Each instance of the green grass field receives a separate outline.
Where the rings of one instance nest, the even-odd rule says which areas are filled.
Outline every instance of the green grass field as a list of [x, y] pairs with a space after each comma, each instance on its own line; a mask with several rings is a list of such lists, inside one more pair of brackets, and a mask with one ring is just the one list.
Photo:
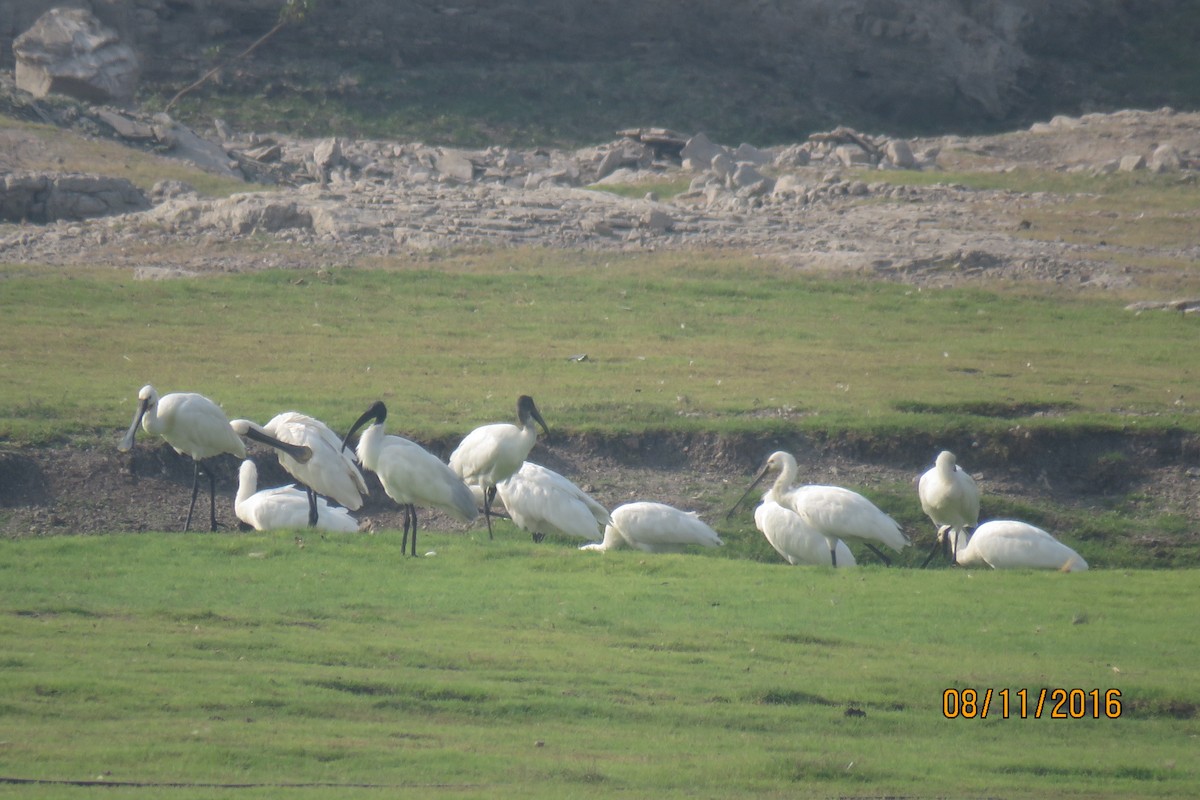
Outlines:
[[161, 391], [202, 391], [239, 416], [264, 419], [294, 405], [343, 429], [376, 397], [390, 402], [400, 428], [427, 434], [459, 433], [486, 419], [508, 418], [517, 394], [532, 394], [555, 427], [616, 432], [660, 427], [736, 431], [800, 425], [815, 428], [938, 431], [969, 426], [1066, 425], [1197, 429], [1195, 371], [1189, 367], [1199, 321], [1167, 313], [1134, 315], [1104, 296], [1033, 295], [984, 289], [923, 290], [900, 285], [813, 280], [755, 260], [698, 255], [602, 256], [519, 251], [451, 258], [435, 266], [396, 262], [373, 269], [336, 268], [318, 273], [274, 271], [190, 281], [135, 281], [128, 272], [7, 268], [2, 275], [0, 346], [0, 437], [31, 442], [108, 432], [128, 423], [139, 386], [152, 382]]
[[[247, 534], [152, 534], [8, 541], [0, 551], [0, 630], [3, 636], [1, 777], [179, 784], [148, 791], [167, 797], [225, 796], [207, 784], [251, 784], [237, 796], [295, 797], [296, 784], [327, 784], [317, 796], [578, 797], [625, 795], [671, 797], [936, 796], [1117, 798], [1191, 796], [1198, 779], [1195, 748], [1200, 640], [1193, 618], [1194, 572], [1094, 571], [1082, 574], [798, 568], [698, 555], [593, 554], [560, 542], [537, 546], [504, 529], [492, 543], [474, 534], [429, 534], [423, 544], [437, 556], [403, 560], [393, 534], [335, 537]], [[943, 703], [945, 690], [994, 690], [989, 712]], [[65, 797], [85, 792], [58, 785], [0, 785], [0, 796]], [[1058, 711], [1048, 699], [1035, 720], [1041, 688], [1082, 689]], [[145, 796], [147, 789], [127, 787], [104, 796]], [[1010, 690], [1009, 719], [1003, 719], [999, 690]], [[1095, 688], [1102, 706], [1083, 705]], [[1016, 692], [1030, 693], [1023, 714]]]

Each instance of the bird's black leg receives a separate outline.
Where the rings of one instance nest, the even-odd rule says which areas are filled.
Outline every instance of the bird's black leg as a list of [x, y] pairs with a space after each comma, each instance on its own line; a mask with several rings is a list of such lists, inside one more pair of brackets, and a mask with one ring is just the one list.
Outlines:
[[409, 504], [408, 507], [411, 513], [412, 523], [412, 537], [411, 554], [414, 558], [417, 554], [417, 512], [415, 504]]
[[194, 470], [191, 500], [187, 517], [185, 523], [184, 532], [188, 532], [190, 528], [190, 524], [193, 516], [194, 508], [197, 500], [198, 492], [200, 466], [198, 461], [194, 460]]
[[206, 472], [208, 475], [210, 486], [210, 520], [211, 532], [216, 532], [218, 528], [215, 505], [215, 476], [212, 469], [206, 468]]
[[484, 494], [484, 503], [485, 519], [489, 533], [489, 539], [493, 539], [493, 532], [491, 520], [490, 508], [491, 504], [495, 497], [497, 489], [492, 486], [485, 488]]
[[306, 490], [309, 503], [309, 527], [316, 527], [318, 520], [318, 506], [316, 493], [310, 488], [306, 487]]
[[929, 552], [925, 560], [920, 567], [925, 568], [937, 552], [943, 545], [940, 535], [935, 541], [933, 547]]
[[836, 550], [837, 542], [836, 539], [830, 547], [831, 561], [832, 566], [836, 569]]
[[407, 549], [410, 524], [410, 504], [403, 504], [403, 533], [401, 553], [403, 556]]
[[891, 560], [878, 549], [868, 542], [863, 542], [865, 546], [880, 558], [886, 566], [891, 566]]

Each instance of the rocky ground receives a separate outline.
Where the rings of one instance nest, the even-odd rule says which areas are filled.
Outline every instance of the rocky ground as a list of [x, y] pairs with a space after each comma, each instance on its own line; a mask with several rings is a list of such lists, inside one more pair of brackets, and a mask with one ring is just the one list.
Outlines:
[[[722, 249], [752, 253], [803, 270], [853, 271], [927, 286], [1008, 278], [1078, 287], [1132, 287], [1153, 283], [1154, 264], [1200, 257], [1200, 240], [1192, 249], [1140, 247], [1136, 267], [1117, 266], [1123, 259], [1028, 235], [1021, 222], [1032, 207], [1061, 202], [1053, 195], [971, 190], [951, 183], [920, 187], [895, 187], [847, 170], [864, 159], [882, 170], [904, 157], [887, 139], [848, 132], [783, 148], [720, 147], [734, 165], [687, 157], [688, 138], [661, 131], [635, 131], [604, 145], [577, 151], [455, 150], [404, 142], [303, 141], [218, 130], [203, 137], [201, 158], [216, 156], [223, 169], [272, 182], [226, 200], [203, 199], [184, 184], [164, 183], [146, 198], [147, 209], [96, 218], [0, 225], [0, 261], [137, 268], [140, 277], [159, 278], [272, 267], [311, 268], [466, 247], [570, 248], [630, 252], [670, 249]], [[0, 532], [7, 536], [180, 528], [185, 510], [191, 466], [159, 444], [140, 443], [133, 456], [117, 454], [115, 446], [0, 452]], [[1178, 161], [1162, 167], [1192, 181], [1200, 154], [1200, 115], [1161, 110], [1066, 118], [1001, 136], [910, 140], [903, 149], [923, 169], [1110, 171], [1132, 156], [1150, 163], [1162, 144], [1170, 144]], [[731, 486], [740, 486], [776, 442], [697, 437], [686, 441], [644, 438], [611, 442], [576, 437], [537, 451], [542, 462], [571, 476], [609, 506], [642, 496], [716, 515]], [[1035, 503], [1049, 499], [1087, 508], [1131, 491], [1143, 492], [1168, 508], [1198, 520], [1196, 444], [1185, 441], [1070, 443], [1066, 477], [1030, 451], [1025, 458], [988, 456], [1005, 448], [990, 442], [960, 456], [989, 493]], [[936, 442], [874, 452], [855, 443], [795, 443], [806, 479], [865, 487], [903, 484], [932, 462]], [[0, 172], [16, 172], [52, 157], [45, 142], [0, 127]], [[363, 513], [365, 528], [397, 529], [400, 517], [378, 490]], [[1115, 449], [1131, 456], [1129, 474], [1097, 476], [1091, 457]], [[165, 152], [177, 143], [146, 127], [123, 132], [137, 146]], [[222, 519], [231, 523], [236, 466], [221, 464]], [[114, 125], [76, 111], [72, 123], [111, 138], [122, 138]], [[587, 187], [597, 183], [647, 186], [632, 199]], [[680, 194], [653, 193], [665, 181], [685, 188]], [[153, 121], [126, 115], [124, 124], [152, 125]], [[267, 468], [262, 483], [285, 478]]]

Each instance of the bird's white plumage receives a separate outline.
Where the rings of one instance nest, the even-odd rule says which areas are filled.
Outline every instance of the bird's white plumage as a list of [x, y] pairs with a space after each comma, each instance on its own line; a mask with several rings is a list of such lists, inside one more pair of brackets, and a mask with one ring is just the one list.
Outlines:
[[770, 456], [760, 473], [760, 477], [771, 469], [779, 469], [779, 475], [764, 497], [800, 515], [806, 523], [824, 537], [833, 560], [838, 540], [882, 544], [899, 551], [909, 543], [898, 524], [861, 494], [842, 487], [822, 485], [794, 486], [798, 470], [796, 460], [789, 452], [777, 451]]
[[1009, 520], [993, 520], [980, 525], [957, 555], [959, 565], [985, 564], [995, 569], [1050, 569], [1068, 572], [1088, 570], [1088, 564], [1075, 550], [1060, 542], [1044, 530], [1024, 522]]
[[694, 545], [710, 547], [723, 545], [717, 533], [693, 512], [685, 512], [661, 503], [640, 501], [625, 504], [612, 510], [610, 523], [606, 526], [602, 542], [585, 545], [580, 549], [604, 551], [624, 545], [646, 552], [656, 553], [681, 552]]
[[460, 443], [450, 456], [449, 466], [466, 484], [483, 489], [484, 500], [483, 507], [490, 538], [492, 534], [490, 507], [493, 492], [498, 492], [497, 485], [518, 471], [536, 442], [537, 434], [535, 422], [548, 432], [545, 422], [531, 397], [522, 394], [517, 403], [518, 425], [498, 423], [481, 426], [471, 431]]
[[547, 534], [555, 534], [591, 540], [598, 536], [602, 526], [612, 521], [609, 512], [599, 503], [568, 479], [556, 472], [537, 464], [525, 462], [517, 472], [497, 485], [498, 494], [514, 523], [537, 537]]
[[[817, 565], [830, 566], [832, 562], [826, 539], [820, 532], [812, 527], [798, 514], [769, 499], [764, 499], [755, 509], [754, 517], [756, 526], [772, 546], [790, 565]], [[856, 565], [856, 560], [846, 544], [839, 540], [836, 545], [836, 567], [851, 567]]]
[[362, 432], [357, 447], [358, 458], [364, 467], [376, 473], [387, 495], [399, 504], [438, 508], [464, 522], [473, 522], [478, 515], [474, 497], [468, 487], [445, 463], [415, 442], [400, 436], [385, 434], [384, 425], [377, 423], [371, 425]]
[[[361, 509], [363, 496], [368, 494], [367, 484], [350, 451], [343, 449], [341, 439], [324, 423], [310, 416], [294, 411], [279, 413], [260, 428], [268, 434], [285, 443], [308, 447], [311, 452], [310, 460], [302, 463], [280, 449], [276, 451], [281, 465], [287, 472], [318, 495], [322, 495], [351, 510]], [[236, 419], [232, 424], [237, 431], [242, 425], [253, 426], [252, 422]]]
[[934, 466], [922, 474], [918, 483], [918, 493], [922, 509], [939, 529], [939, 538], [949, 535], [951, 552], [956, 553], [965, 545], [968, 532], [978, 524], [980, 505], [980, 492], [974, 479], [956, 463], [956, 457], [949, 451], [942, 451], [938, 456]]
[[[142, 428], [149, 434], [161, 436], [173, 449], [198, 461], [227, 453], [244, 459], [246, 455], [245, 443], [233, 429], [224, 411], [214, 402], [205, 396], [194, 393], [170, 393], [161, 397], [152, 385], [146, 385], [139, 392], [139, 412]], [[133, 437], [127, 437], [127, 441], [131, 446]], [[123, 442], [122, 449], [128, 449]]]
[[[240, 520], [259, 531], [299, 528], [309, 527], [310, 508], [307, 493], [291, 484], [281, 487], [261, 490], [257, 490], [258, 472], [253, 460], [244, 460], [239, 470], [239, 487], [235, 502], [235, 512]], [[315, 528], [333, 532], [353, 532], [358, 530], [358, 524], [346, 509], [330, 506], [324, 499], [317, 498], [318, 516]]]

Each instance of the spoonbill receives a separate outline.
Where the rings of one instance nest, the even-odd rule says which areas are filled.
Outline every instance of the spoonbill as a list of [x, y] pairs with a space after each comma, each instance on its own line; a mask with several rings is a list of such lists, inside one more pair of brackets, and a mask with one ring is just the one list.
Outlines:
[[367, 484], [352, 455], [342, 447], [342, 440], [322, 422], [310, 416], [292, 410], [278, 414], [262, 426], [246, 419], [237, 419], [230, 422], [233, 429], [240, 434], [249, 436], [251, 431], [263, 433], [290, 444], [308, 447], [312, 454], [311, 458], [303, 463], [284, 451], [277, 451], [280, 465], [304, 487], [309, 503], [309, 526], [317, 526], [318, 516], [317, 495], [324, 495], [349, 510], [358, 510], [363, 505], [362, 496], [368, 494]]
[[356, 532], [359, 525], [346, 509], [331, 506], [322, 498], [317, 500], [318, 517], [315, 525], [309, 521], [310, 492], [302, 491], [293, 485], [261, 490], [257, 490], [258, 472], [255, 463], [248, 459], [243, 461], [239, 470], [239, 486], [234, 505], [236, 514], [241, 521], [259, 531], [295, 528], [307, 526], [333, 532]]
[[624, 504], [612, 510], [611, 521], [605, 528], [603, 542], [584, 545], [579, 549], [603, 552], [624, 545], [646, 552], [654, 553], [683, 552], [690, 544], [711, 547], [724, 545], [717, 533], [693, 512], [685, 512], [661, 503], [640, 501]]
[[918, 483], [918, 493], [922, 509], [937, 527], [937, 540], [934, 546], [934, 551], [939, 544], [948, 545], [952, 563], [959, 550], [965, 543], [968, 535], [978, 524], [980, 505], [980, 492], [973, 478], [957, 464], [955, 455], [949, 451], [942, 451], [937, 457], [934, 466], [922, 474]]
[[1076, 551], [1060, 542], [1045, 530], [1024, 522], [1009, 520], [993, 520], [980, 525], [963, 548], [957, 552], [957, 563], [961, 565], [985, 564], [995, 569], [1052, 569], [1064, 572], [1083, 571], [1088, 569], [1087, 563]]
[[[160, 397], [153, 385], [146, 385], [138, 392], [139, 403], [131, 425], [118, 446], [118, 451], [127, 452], [133, 448], [139, 424], [149, 434], [161, 436], [178, 454], [191, 456], [194, 466], [192, 494], [184, 531], [189, 530], [198, 494], [201, 465], [202, 461], [227, 453], [244, 460], [246, 456], [245, 445], [220, 407], [208, 398], [196, 393], [170, 393]], [[289, 453], [296, 461], [303, 462], [312, 456], [308, 448], [279, 441], [264, 433], [253, 431], [248, 436], [272, 447]], [[210, 486], [210, 519], [212, 532], [217, 530], [215, 506], [215, 478], [211, 469], [206, 469]]]
[[837, 565], [836, 546], [838, 539], [860, 541], [890, 565], [890, 560], [873, 546], [876, 542], [898, 551], [909, 544], [898, 524], [862, 495], [843, 487], [819, 485], [793, 486], [799, 470], [795, 458], [785, 451], [777, 451], [770, 455], [743, 495], [734, 505], [727, 516], [731, 515], [755, 486], [773, 469], [779, 470], [779, 475], [764, 497], [799, 514], [807, 524], [825, 538], [833, 567]]
[[543, 466], [526, 461], [517, 472], [497, 484], [497, 493], [515, 524], [531, 533], [535, 542], [540, 542], [548, 532], [590, 540], [598, 536], [600, 527], [611, 523], [611, 516], [605, 508], [572, 482], [560, 474]]
[[[831, 561], [825, 538], [796, 513], [765, 497], [755, 510], [754, 516], [756, 526], [776, 551], [791, 565], [830, 565]], [[846, 544], [839, 539], [836, 546], [837, 559], [842, 567], [856, 566], [856, 560]]]
[[356, 452], [362, 465], [377, 474], [386, 494], [404, 508], [404, 537], [402, 541], [402, 554], [406, 548], [410, 526], [412, 533], [411, 555], [416, 556], [417, 522], [417, 504], [442, 510], [467, 523], [473, 522], [478, 515], [475, 499], [467, 485], [445, 463], [416, 443], [401, 436], [385, 435], [384, 425], [388, 410], [382, 401], [376, 401], [355, 422], [343, 441], [343, 447], [364, 424], [372, 423], [359, 437]]
[[520, 468], [536, 442], [537, 431], [533, 423], [537, 422], [549, 437], [549, 430], [531, 396], [521, 395], [517, 402], [518, 425], [499, 423], [481, 426], [470, 432], [450, 456], [449, 464], [452, 470], [467, 484], [480, 486], [484, 494], [484, 512], [490, 538], [493, 538], [490, 507], [495, 498], [498, 484], [512, 475]]

